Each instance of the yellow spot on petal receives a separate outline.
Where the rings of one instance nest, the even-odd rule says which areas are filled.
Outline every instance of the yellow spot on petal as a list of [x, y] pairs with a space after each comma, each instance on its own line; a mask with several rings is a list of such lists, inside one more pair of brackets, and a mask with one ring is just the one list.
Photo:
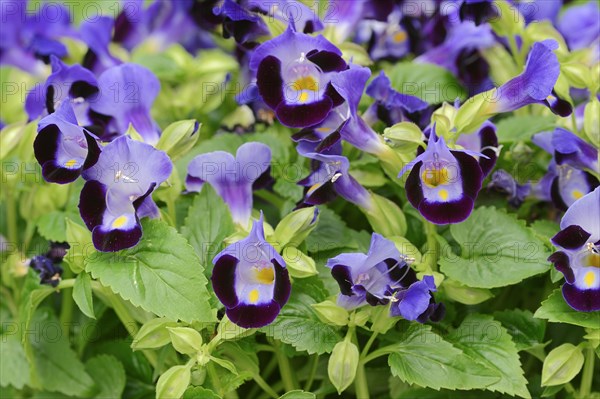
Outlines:
[[587, 287], [591, 287], [594, 285], [596, 278], [594, 272], [590, 271], [586, 273], [584, 277], [584, 282]]
[[393, 41], [397, 43], [399, 43], [403, 42], [407, 39], [407, 35], [405, 31], [399, 31], [393, 35]]
[[438, 193], [439, 197], [444, 201], [446, 201], [448, 198], [448, 191], [444, 189], [442, 189], [438, 191]]
[[326, 133], [330, 131], [330, 129], [326, 127], [320, 127], [315, 129], [316, 131], [322, 133]]
[[66, 161], [65, 163], [65, 167], [70, 169], [76, 167], [77, 165], [77, 160], [73, 159]]
[[316, 79], [309, 75], [310, 76], [305, 76], [301, 77], [293, 82], [292, 87], [294, 90], [298, 91], [305, 90], [314, 91], [318, 91], [318, 87]]
[[299, 102], [302, 103], [306, 103], [309, 99], [309, 94], [305, 91], [304, 91], [300, 93], [299, 98]]
[[255, 303], [258, 301], [259, 297], [259, 291], [256, 289], [254, 289], [250, 291], [248, 295], [248, 299], [251, 303]]
[[600, 254], [596, 253], [590, 253], [584, 258], [583, 262], [584, 266], [586, 266], [600, 268]]
[[435, 168], [431, 169], [425, 169], [422, 174], [421, 177], [424, 184], [431, 188], [434, 188], [440, 185], [445, 185], [450, 182], [448, 169], [445, 167], [438, 169]]
[[126, 216], [123, 215], [115, 219], [112, 223], [112, 228], [118, 229], [125, 225], [125, 224], [127, 221], [128, 220]]
[[580, 191], [578, 190], [573, 190], [572, 193], [573, 198], [577, 199], [575, 200], [579, 199], [585, 195]]
[[255, 275], [257, 282], [261, 283], [262, 284], [272, 284], [274, 280], [274, 271], [273, 267], [265, 267], [263, 268], [256, 268], [255, 271]]

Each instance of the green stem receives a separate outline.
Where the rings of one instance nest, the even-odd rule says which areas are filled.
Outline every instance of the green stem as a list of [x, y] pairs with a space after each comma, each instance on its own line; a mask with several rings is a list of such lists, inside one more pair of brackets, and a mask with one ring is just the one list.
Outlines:
[[[72, 294], [72, 288], [68, 287], [68, 288], [63, 285], [61, 295], [62, 299], [60, 315], [59, 319], [62, 332], [64, 337], [69, 337], [70, 330], [70, 326], [72, 318], [74, 306], [74, 302]], [[74, 282], [75, 280], [70, 278], [73, 274], [70, 268], [65, 268], [63, 272], [63, 277]]]
[[437, 266], [439, 255], [438, 250], [437, 233], [436, 226], [428, 221], [424, 221], [424, 225], [427, 237], [427, 251], [428, 257], [427, 257], [431, 271], [437, 271]]
[[[261, 370], [264, 377], [260, 377], [267, 381], [273, 372], [277, 367], [277, 358], [276, 356], [272, 356], [269, 362], [264, 369]], [[253, 386], [249, 393], [247, 397], [252, 398], [256, 397], [259, 392], [260, 388], [258, 385], [254, 385], [256, 386]], [[276, 391], [275, 389], [273, 388]]]
[[296, 389], [296, 385], [294, 379], [294, 375], [290, 365], [289, 360], [285, 354], [281, 349], [279, 341], [274, 341], [275, 354], [276, 354], [278, 360], [281, 377], [283, 383], [286, 391], [291, 391]]
[[255, 192], [254, 191], [254, 195], [274, 205], [279, 209], [282, 210], [285, 203], [285, 200], [280, 197], [274, 193], [271, 192], [266, 190], [259, 190]]
[[8, 308], [11, 314], [12, 315], [16, 317], [18, 316], [18, 309], [14, 301], [13, 297], [11, 293], [6, 287], [2, 286], [0, 286], [0, 291], [1, 293], [4, 298], [4, 302], [3, 302]]
[[377, 332], [374, 332], [369, 339], [365, 345], [361, 353], [360, 358], [363, 359], [367, 356], [368, 353], [378, 334]]
[[[360, 358], [358, 363], [356, 375], [354, 382], [355, 390], [356, 395], [357, 399], [369, 399], [370, 395], [369, 394], [368, 382], [366, 376], [364, 359]], [[358, 347], [358, 341], [356, 331], [351, 327], [353, 341]], [[365, 353], [365, 348], [367, 351], [372, 343], [370, 338], [371, 343], [367, 343], [361, 354]], [[371, 337], [373, 337], [374, 333]]]
[[9, 242], [13, 244], [17, 244], [18, 240], [17, 225], [17, 213], [15, 200], [14, 193], [14, 188], [6, 189], [6, 199], [7, 203], [6, 208], [6, 216], [8, 232], [8, 238]]
[[173, 200], [169, 200], [167, 203], [167, 209], [170, 219], [172, 219], [172, 225], [173, 227], [177, 227], [177, 222], [176, 209], [175, 204]]
[[384, 356], [396, 351], [398, 347], [394, 344], [387, 346], [378, 349], [374, 351], [368, 355], [363, 358], [362, 361], [365, 364], [380, 357]]
[[590, 395], [594, 373], [595, 354], [594, 350], [591, 345], [587, 347], [585, 357], [585, 362], [581, 381], [580, 390], [580, 398], [586, 398], [590, 396]]
[[320, 355], [317, 354], [313, 355], [307, 380], [304, 387], [304, 391], [310, 392], [315, 376], [318, 366], [319, 360], [319, 356]]
[[261, 387], [265, 393], [266, 393], [270, 396], [276, 399], [280, 397], [279, 396], [262, 378], [259, 374], [257, 374], [253, 376], [254, 381], [258, 384], [257, 385]]

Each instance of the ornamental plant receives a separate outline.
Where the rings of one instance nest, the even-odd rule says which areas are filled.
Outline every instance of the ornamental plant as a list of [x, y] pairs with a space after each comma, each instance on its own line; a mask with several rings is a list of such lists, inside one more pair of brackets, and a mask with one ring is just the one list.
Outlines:
[[0, 75], [2, 93], [0, 148], [2, 187], [0, 198], [0, 398], [295, 398], [534, 398], [600, 399], [600, 184], [600, 9], [597, 1], [426, 0], [274, 0], [34, 1], [1, 0]]

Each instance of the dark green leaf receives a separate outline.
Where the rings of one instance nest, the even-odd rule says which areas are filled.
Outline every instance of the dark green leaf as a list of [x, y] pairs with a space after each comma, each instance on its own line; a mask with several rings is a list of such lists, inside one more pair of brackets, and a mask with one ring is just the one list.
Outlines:
[[534, 318], [532, 313], [526, 310], [516, 309], [494, 313], [494, 318], [502, 323], [512, 337], [516, 346], [519, 351], [531, 348], [535, 346], [543, 343], [546, 324], [545, 321]]
[[317, 226], [307, 238], [305, 241], [309, 252], [315, 253], [316, 252], [327, 251], [339, 248], [358, 248], [357, 244], [353, 238], [350, 230], [338, 215], [329, 209], [324, 207], [319, 207], [319, 222]]
[[519, 116], [513, 116], [502, 119], [497, 124], [497, 135], [500, 143], [520, 141], [528, 141], [536, 133], [548, 130], [553, 130], [556, 122], [556, 117], [552, 116], [540, 116], [523, 115]]
[[13, 331], [0, 335], [0, 386], [4, 387], [11, 385], [17, 389], [21, 389], [26, 385], [30, 385], [30, 381], [29, 368], [23, 347], [20, 341], [17, 331]]
[[402, 93], [416, 96], [431, 104], [439, 104], [445, 101], [452, 103], [458, 98], [464, 98], [466, 93], [462, 86], [450, 71], [437, 65], [422, 63], [416, 67], [414, 63], [410, 62], [401, 62], [395, 64], [389, 72], [389, 76], [392, 83], [392, 87]]
[[208, 389], [201, 387], [189, 387], [185, 392], [182, 399], [220, 399], [220, 397], [214, 392]]
[[72, 295], [75, 302], [81, 311], [87, 316], [95, 320], [92, 292], [91, 283], [91, 279], [88, 273], [82, 272], [76, 278], [74, 286]]
[[133, 304], [162, 317], [189, 322], [196, 320], [210, 322], [216, 318], [208, 302], [210, 295], [206, 287], [207, 281], [199, 260], [193, 249], [175, 229], [158, 220], [145, 220], [142, 222], [144, 235], [138, 246], [114, 253], [99, 253], [89, 259], [85, 269], [103, 285], [107, 286]]
[[114, 356], [106, 355], [99, 355], [88, 360], [85, 366], [86, 370], [96, 383], [97, 388], [101, 391], [95, 395], [95, 398], [109, 399], [120, 398], [122, 395], [126, 382], [126, 374], [123, 365]]

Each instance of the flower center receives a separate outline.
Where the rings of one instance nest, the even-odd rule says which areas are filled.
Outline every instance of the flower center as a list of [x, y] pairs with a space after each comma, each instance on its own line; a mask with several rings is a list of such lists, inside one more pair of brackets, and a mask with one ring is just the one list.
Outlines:
[[309, 76], [303, 76], [297, 79], [292, 83], [292, 87], [297, 91], [307, 90], [312, 91], [318, 91], [318, 86], [317, 81], [313, 76], [307, 75]]
[[75, 159], [71, 159], [66, 162], [65, 163], [65, 167], [69, 169], [72, 169], [77, 167], [77, 160]]
[[122, 215], [118, 217], [112, 222], [111, 226], [116, 229], [120, 228], [124, 226], [128, 219], [127, 216], [123, 215]]
[[274, 273], [274, 267], [270, 264], [268, 265], [259, 265], [253, 266], [253, 271], [256, 282], [261, 283], [259, 284], [269, 285], [273, 284], [275, 278]]
[[[441, 168], [428, 168], [423, 171], [421, 177], [424, 184], [431, 188], [437, 187], [441, 185], [446, 185], [450, 183], [449, 172], [445, 166]], [[446, 194], [447, 197], [447, 191]]]
[[585, 255], [582, 260], [582, 264], [585, 266], [590, 267], [600, 268], [600, 254], [592, 252]]

